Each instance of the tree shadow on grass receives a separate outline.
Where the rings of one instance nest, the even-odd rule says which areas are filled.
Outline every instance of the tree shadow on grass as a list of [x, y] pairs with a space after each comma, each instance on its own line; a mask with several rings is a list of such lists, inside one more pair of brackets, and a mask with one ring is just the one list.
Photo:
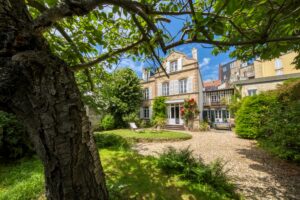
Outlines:
[[173, 176], [168, 176], [162, 173], [156, 166], [156, 161], [154, 157], [147, 157], [139, 155], [133, 152], [116, 151], [107, 153], [106, 149], [104, 154], [101, 153], [106, 176], [110, 191], [111, 199], [144, 199], [167, 200], [171, 199], [174, 200], [188, 199], [186, 200], [211, 199], [227, 199], [225, 193], [221, 193], [206, 185], [198, 184], [193, 184], [187, 181], [180, 180], [179, 177]]
[[272, 156], [263, 150], [255, 146], [251, 146], [251, 148], [237, 149], [238, 153], [253, 161], [249, 166], [250, 169], [257, 171], [257, 173], [265, 173], [271, 176], [271, 181], [269, 177], [264, 176], [259, 176], [254, 179], [252, 185], [245, 188], [248, 194], [253, 194], [248, 198], [255, 199], [259, 199], [258, 196], [271, 199], [288, 199], [292, 200], [300, 199], [300, 167], [295, 164], [276, 158]]

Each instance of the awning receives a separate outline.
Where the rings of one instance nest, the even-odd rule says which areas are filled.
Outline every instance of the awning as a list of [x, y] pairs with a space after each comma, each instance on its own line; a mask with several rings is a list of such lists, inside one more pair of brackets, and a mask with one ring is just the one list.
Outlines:
[[178, 103], [182, 103], [185, 101], [183, 99], [180, 99], [176, 100], [167, 100], [166, 102], [167, 104]]

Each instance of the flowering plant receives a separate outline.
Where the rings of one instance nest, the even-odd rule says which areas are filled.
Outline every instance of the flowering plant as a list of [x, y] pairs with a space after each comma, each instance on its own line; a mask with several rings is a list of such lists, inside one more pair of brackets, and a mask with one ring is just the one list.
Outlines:
[[192, 99], [185, 99], [183, 106], [183, 107], [180, 108], [180, 113], [184, 120], [186, 125], [191, 129], [193, 129], [193, 122], [194, 120], [197, 116], [200, 113], [196, 102], [194, 98], [190, 98]]

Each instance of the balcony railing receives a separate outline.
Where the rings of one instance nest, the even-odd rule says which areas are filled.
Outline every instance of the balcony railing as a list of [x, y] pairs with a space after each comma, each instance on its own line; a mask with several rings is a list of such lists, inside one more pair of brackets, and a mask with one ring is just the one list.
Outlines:
[[204, 106], [218, 106], [227, 105], [230, 103], [227, 101], [218, 101], [216, 102], [204, 102]]

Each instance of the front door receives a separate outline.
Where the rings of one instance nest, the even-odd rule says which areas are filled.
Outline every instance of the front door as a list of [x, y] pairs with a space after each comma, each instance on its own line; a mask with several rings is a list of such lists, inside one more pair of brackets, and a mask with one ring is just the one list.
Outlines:
[[168, 124], [173, 125], [179, 125], [183, 124], [183, 120], [181, 119], [180, 112], [180, 104], [169, 104], [168, 107]]

